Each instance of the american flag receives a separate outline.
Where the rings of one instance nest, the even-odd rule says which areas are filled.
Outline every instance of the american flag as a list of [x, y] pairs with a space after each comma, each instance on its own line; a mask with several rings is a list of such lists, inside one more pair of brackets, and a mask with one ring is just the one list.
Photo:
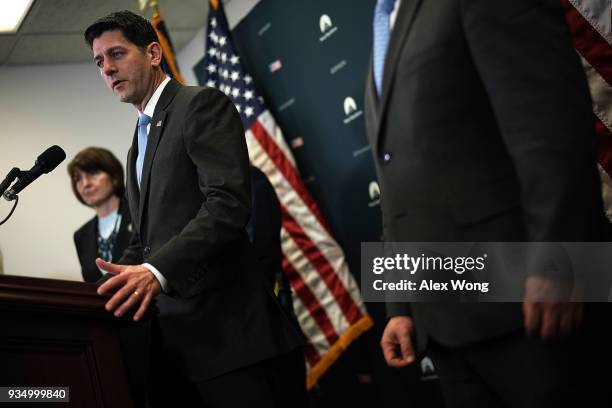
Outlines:
[[281, 240], [283, 255], [283, 268], [292, 287], [295, 311], [305, 339], [305, 359], [308, 370], [307, 385], [309, 389], [354, 339], [372, 326], [372, 322], [361, 299], [359, 289], [348, 268], [343, 252], [333, 237], [318, 207], [300, 179], [293, 156], [271, 114], [265, 106], [264, 101], [255, 91], [253, 78], [246, 72], [231, 43], [229, 27], [220, 1], [212, 0], [208, 20], [204, 65], [206, 86], [218, 88], [232, 100], [242, 119], [251, 162], [264, 172], [274, 187], [281, 204], [282, 216]]
[[602, 181], [602, 190], [607, 216], [612, 222], [612, 57], [612, 0], [561, 0], [565, 12], [565, 16], [572, 35], [574, 46], [580, 57], [588, 82], [593, 102], [593, 110], [595, 117], [595, 127], [598, 139], [597, 153], [599, 170]]

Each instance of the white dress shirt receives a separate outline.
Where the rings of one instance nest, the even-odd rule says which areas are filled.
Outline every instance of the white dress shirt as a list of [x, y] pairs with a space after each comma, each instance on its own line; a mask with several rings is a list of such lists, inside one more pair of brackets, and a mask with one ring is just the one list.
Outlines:
[[394, 26], [399, 8], [401, 4], [401, 0], [396, 0], [392, 11], [389, 18], [389, 23], [390, 31], [392, 31]]

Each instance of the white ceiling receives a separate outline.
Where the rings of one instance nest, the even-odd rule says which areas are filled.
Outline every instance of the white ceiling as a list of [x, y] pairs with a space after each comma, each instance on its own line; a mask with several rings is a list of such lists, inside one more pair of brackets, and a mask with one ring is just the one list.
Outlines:
[[[28, 14], [16, 34], [0, 34], [0, 65], [51, 64], [86, 62], [91, 61], [91, 53], [83, 38], [83, 32], [87, 26], [99, 18], [111, 12], [126, 9], [139, 13], [138, 0], [35, 0]], [[160, 0], [160, 10], [176, 51], [181, 50], [205, 24], [208, 10], [208, 2], [203, 0]], [[153, 13], [149, 10], [143, 14], [149, 19]]]

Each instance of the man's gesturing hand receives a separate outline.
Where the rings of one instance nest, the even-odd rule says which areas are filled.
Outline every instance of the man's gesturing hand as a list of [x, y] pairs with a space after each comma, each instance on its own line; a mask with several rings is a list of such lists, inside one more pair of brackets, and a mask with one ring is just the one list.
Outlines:
[[149, 269], [142, 265], [121, 265], [110, 263], [98, 258], [95, 263], [101, 268], [115, 275], [98, 288], [98, 294], [115, 293], [105, 305], [107, 311], [114, 312], [115, 317], [120, 317], [128, 310], [138, 305], [139, 306], [133, 318], [136, 321], [140, 320], [145, 313], [154, 297], [161, 292], [161, 287], [158, 280]]
[[383, 333], [380, 343], [386, 361], [389, 366], [397, 368], [406, 366], [415, 361], [415, 355], [412, 343], [411, 336], [413, 333], [413, 322], [411, 318], [406, 316], [395, 316], [390, 319]]

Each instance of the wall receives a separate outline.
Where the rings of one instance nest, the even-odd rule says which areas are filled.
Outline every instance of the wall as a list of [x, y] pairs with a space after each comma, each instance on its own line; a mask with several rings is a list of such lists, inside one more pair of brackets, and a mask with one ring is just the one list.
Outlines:
[[[4, 260], [4, 270], [6, 274], [39, 276], [80, 281], [80, 269], [71, 235], [77, 228], [94, 215], [92, 210], [80, 204], [73, 195], [66, 169], [67, 163], [82, 148], [93, 145], [107, 147], [123, 161], [129, 146], [136, 115], [134, 108], [130, 105], [118, 103], [102, 82], [97, 69], [92, 63], [49, 66], [20, 66], [0, 68], [0, 172], [2, 178], [14, 166], [27, 170], [32, 166], [36, 157], [50, 145], [59, 144], [66, 152], [67, 158], [55, 171], [41, 177], [22, 192], [16, 211], [8, 222], [0, 227], [0, 247]], [[0, 199], [0, 219], [9, 213], [12, 204]]]

